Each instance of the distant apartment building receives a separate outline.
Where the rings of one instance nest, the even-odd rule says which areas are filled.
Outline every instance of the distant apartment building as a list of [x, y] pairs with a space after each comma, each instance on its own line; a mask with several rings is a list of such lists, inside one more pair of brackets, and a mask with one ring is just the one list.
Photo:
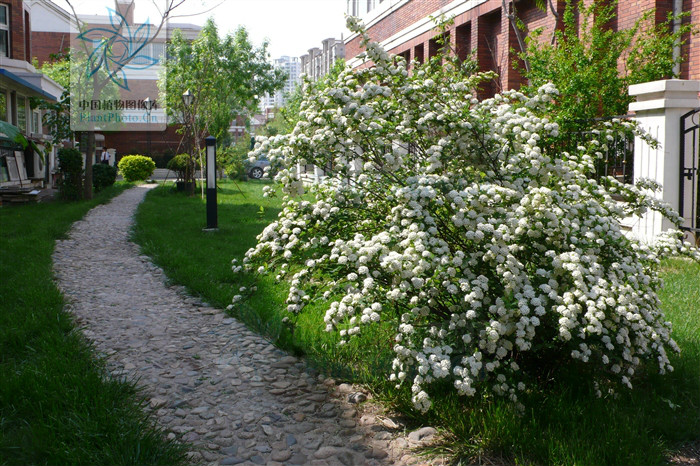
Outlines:
[[343, 59], [346, 57], [345, 44], [342, 38], [338, 40], [334, 38], [329, 38], [322, 41], [322, 47], [309, 49], [308, 54], [303, 55], [300, 59], [301, 68], [301, 72], [306, 74], [312, 81], [316, 81], [328, 73], [338, 59]]
[[[510, 9], [514, 3], [519, 18], [526, 33], [537, 28], [543, 28], [545, 40], [549, 40], [554, 29], [563, 27], [562, 18], [566, 4], [566, 0], [553, 0], [545, 2], [548, 8], [544, 10], [537, 7], [534, 0], [521, 0], [514, 2], [504, 2], [500, 0], [347, 0], [347, 13], [361, 18], [371, 39], [380, 43], [388, 52], [403, 56], [408, 60], [424, 61], [436, 55], [440, 47], [437, 29], [431, 17], [454, 18], [454, 23], [450, 25], [445, 38], [459, 57], [463, 59], [474, 53], [480, 69], [496, 71], [500, 77], [500, 81], [491, 83], [483, 91], [483, 95], [492, 95], [502, 89], [517, 88], [524, 82], [515, 65], [518, 60], [510, 50], [519, 48], [516, 34], [504, 6]], [[655, 9], [654, 22], [658, 24], [664, 21], [669, 13], [685, 12], [689, 16], [683, 20], [696, 25], [700, 24], [700, 0], [617, 0], [616, 15], [609, 26], [613, 28], [628, 29], [647, 11]], [[677, 51], [686, 59], [679, 70], [680, 79], [700, 79], [700, 36], [695, 35], [687, 37], [687, 43]], [[348, 64], [352, 67], [361, 66], [361, 60], [356, 57], [363, 51], [359, 35], [353, 33], [345, 41]], [[584, 4], [589, 4], [594, 0], [584, 0]]]
[[300, 81], [301, 68], [300, 61], [298, 57], [283, 56], [273, 61], [275, 68], [283, 70], [286, 74], [287, 78], [282, 89], [278, 90], [272, 95], [268, 93], [261, 99], [260, 108], [261, 113], [265, 114], [267, 109], [279, 108], [285, 106], [287, 96], [293, 93]]
[[[25, 138], [34, 142], [41, 151], [45, 151], [45, 144], [49, 139], [48, 128], [44, 127], [42, 120], [42, 111], [32, 106], [32, 97], [51, 102], [56, 102], [63, 92], [63, 88], [51, 79], [38, 72], [31, 63], [35, 44], [32, 38], [32, 19], [33, 11], [28, 3], [21, 0], [0, 0], [0, 120], [16, 127]], [[31, 147], [23, 148], [6, 134], [0, 132], [0, 187], [3, 192], [14, 189], [30, 189], [36, 186], [42, 186], [49, 178], [50, 171], [55, 161], [55, 150], [44, 157], [33, 151]]]

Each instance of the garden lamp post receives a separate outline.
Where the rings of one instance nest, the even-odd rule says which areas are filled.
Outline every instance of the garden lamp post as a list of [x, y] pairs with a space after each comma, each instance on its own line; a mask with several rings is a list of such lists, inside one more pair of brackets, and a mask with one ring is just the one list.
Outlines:
[[143, 103], [146, 111], [147, 121], [147, 146], [148, 156], [151, 157], [151, 133], [150, 129], [151, 117], [151, 111], [154, 105], [154, 101], [147, 97]]
[[188, 89], [183, 93], [182, 98], [184, 103], [186, 107], [190, 107], [193, 104], [194, 100], [194, 96], [191, 91]]
[[205, 140], [206, 144], [206, 200], [207, 222], [207, 227], [205, 231], [218, 231], [217, 203], [216, 180], [216, 138], [212, 136], [208, 136]]
[[[185, 117], [186, 125], [188, 129], [192, 134], [192, 138], [194, 138], [194, 133], [192, 121], [192, 113], [191, 108], [194, 102], [194, 96], [188, 88], [182, 95], [182, 99], [185, 109]], [[193, 147], [191, 147], [189, 152], [192, 152]], [[192, 141], [190, 141], [190, 145], [192, 145]]]

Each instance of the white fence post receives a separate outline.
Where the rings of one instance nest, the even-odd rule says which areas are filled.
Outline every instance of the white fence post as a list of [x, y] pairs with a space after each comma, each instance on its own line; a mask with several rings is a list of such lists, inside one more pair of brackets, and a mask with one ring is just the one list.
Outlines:
[[[680, 149], [680, 116], [692, 109], [700, 106], [700, 81], [671, 79], [645, 83], [630, 86], [629, 93], [637, 98], [629, 107], [630, 112], [635, 112], [635, 119], [643, 129], [660, 143], [658, 149], [653, 149], [642, 139], [636, 137], [634, 152], [634, 179], [647, 178], [655, 180], [662, 185], [662, 190], [656, 195], [678, 210], [680, 188], [679, 183], [681, 158]], [[631, 219], [632, 235], [644, 241], [652, 241], [655, 236], [672, 227], [670, 222], [654, 212], [645, 214], [642, 218]]]

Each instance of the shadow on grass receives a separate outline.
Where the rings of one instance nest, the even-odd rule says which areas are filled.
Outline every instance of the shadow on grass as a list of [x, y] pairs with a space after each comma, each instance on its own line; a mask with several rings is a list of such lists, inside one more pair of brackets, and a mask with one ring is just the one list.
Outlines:
[[110, 464], [119, 465], [142, 464], [185, 464], [187, 446], [167, 440], [146, 409], [143, 395], [133, 383], [112, 378], [107, 375], [104, 361], [96, 357], [94, 349], [78, 331], [71, 315], [65, 311], [63, 297], [53, 282], [51, 256], [55, 241], [65, 237], [72, 223], [80, 219], [91, 208], [107, 201], [131, 185], [120, 184], [98, 193], [92, 201], [62, 202], [0, 208], [0, 301], [2, 308], [0, 315], [0, 464]]
[[[287, 284], [274, 282], [274, 278], [231, 273], [231, 258], [242, 259], [247, 249], [255, 245], [255, 236], [280, 213], [279, 201], [261, 198], [259, 182], [238, 185], [223, 185], [219, 198], [219, 232], [204, 234], [205, 208], [202, 199], [176, 195], [160, 188], [150, 194], [138, 214], [137, 240], [175, 282], [184, 284], [195, 294], [224, 309], [241, 287], [257, 286], [257, 291], [235, 312], [238, 318], [282, 348], [304, 356], [317, 369], [340, 380], [368, 383], [377, 396], [402, 413], [409, 426], [432, 425], [447, 432], [448, 443], [438, 448], [460, 459], [497, 458], [518, 464], [593, 465], [639, 465], [664, 464], [670, 450], [685, 442], [697, 440], [700, 429], [700, 317], [697, 312], [700, 295], [700, 265], [665, 263], [664, 276], [668, 286], [660, 293], [664, 310], [674, 325], [674, 336], [684, 352], [671, 358], [676, 370], [665, 376], [656, 375], [652, 369], [633, 391], [622, 390], [616, 395], [595, 396], [587, 369], [581, 365], [567, 364], [556, 370], [556, 381], [534, 388], [523, 401], [523, 411], [499, 398], [470, 399], [458, 396], [450, 385], [436, 385], [433, 408], [426, 414], [415, 412], [410, 401], [410, 387], [395, 388], [386, 378], [392, 361], [393, 334], [390, 324], [367, 331], [358, 339], [341, 347], [336, 334], [324, 332], [322, 303], [311, 303], [296, 317], [286, 311]], [[282, 321], [287, 316], [292, 324]]]

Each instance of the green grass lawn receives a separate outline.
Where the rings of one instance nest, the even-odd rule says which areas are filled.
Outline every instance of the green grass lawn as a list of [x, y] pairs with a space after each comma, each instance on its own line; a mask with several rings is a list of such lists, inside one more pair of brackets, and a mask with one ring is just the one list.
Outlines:
[[56, 240], [64, 237], [72, 223], [82, 218], [89, 209], [110, 199], [132, 185], [120, 183], [101, 192], [93, 200], [69, 203], [59, 201], [43, 204], [0, 207], [0, 464], [15, 465], [86, 465], [185, 464], [184, 447], [166, 440], [143, 409], [143, 400], [133, 383], [113, 379], [106, 376], [104, 363], [96, 358], [92, 349], [77, 330], [70, 316], [64, 309], [63, 297], [53, 282], [51, 255]]
[[[251, 276], [235, 276], [230, 270], [232, 258], [241, 260], [246, 250], [255, 244], [255, 236], [279, 213], [279, 200], [262, 198], [262, 182], [238, 183], [223, 183], [219, 195], [219, 232], [210, 233], [201, 231], [206, 225], [205, 203], [198, 197], [188, 198], [165, 186], [151, 192], [138, 211], [134, 237], [146, 253], [164, 268], [169, 277], [216, 306], [226, 307], [240, 286], [256, 285], [259, 289], [237, 312], [237, 316], [287, 350], [304, 355], [315, 365], [338, 378], [367, 383], [380, 399], [403, 414], [409, 426], [432, 425], [445, 430], [447, 441], [435, 449], [454, 454], [456, 458], [501, 457], [517, 464], [588, 465], [643, 465], [664, 464], [670, 452], [700, 437], [700, 265], [677, 260], [664, 262], [663, 275], [667, 285], [661, 295], [665, 312], [674, 325], [674, 336], [683, 353], [671, 359], [676, 371], [666, 376], [650, 374], [632, 390], [597, 399], [577, 366], [561, 368], [557, 382], [532, 394], [525, 402], [525, 411], [519, 414], [511, 404], [498, 399], [472, 400], [458, 397], [446, 388], [444, 396], [435, 396], [433, 408], [426, 416], [413, 411], [408, 391], [394, 389], [384, 378], [391, 360], [392, 333], [379, 327], [346, 346], [338, 347], [336, 335], [324, 332], [323, 313], [319, 306], [311, 304], [296, 318], [285, 312], [286, 285], [266, 276], [254, 283]], [[295, 323], [293, 328], [281, 322], [288, 315]]]

